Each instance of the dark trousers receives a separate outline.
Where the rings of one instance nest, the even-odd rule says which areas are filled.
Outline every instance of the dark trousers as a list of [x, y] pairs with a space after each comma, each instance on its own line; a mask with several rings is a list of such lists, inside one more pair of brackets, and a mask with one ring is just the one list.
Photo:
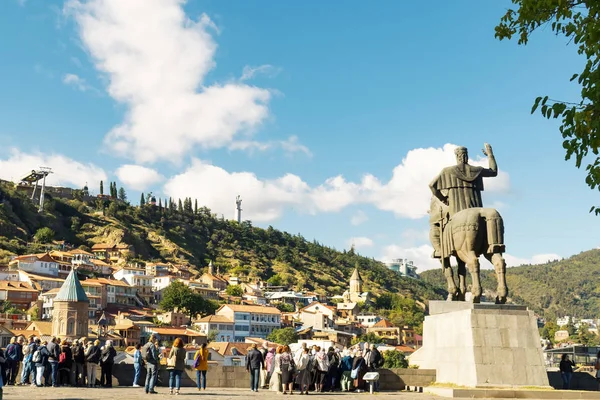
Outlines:
[[7, 384], [12, 385], [14, 385], [16, 381], [20, 362], [15, 360], [6, 360], [6, 363], [8, 371], [7, 377], [8, 381]]
[[251, 368], [250, 371], [250, 379], [251, 389], [254, 390], [258, 390], [260, 382], [260, 368]]
[[113, 364], [111, 363], [103, 363], [101, 366], [101, 377], [100, 382], [101, 386], [108, 387], [112, 387], [112, 368]]
[[561, 372], [561, 376], [563, 381], [563, 389], [565, 390], [570, 389], [570, 384], [572, 376], [572, 373], [570, 372]]

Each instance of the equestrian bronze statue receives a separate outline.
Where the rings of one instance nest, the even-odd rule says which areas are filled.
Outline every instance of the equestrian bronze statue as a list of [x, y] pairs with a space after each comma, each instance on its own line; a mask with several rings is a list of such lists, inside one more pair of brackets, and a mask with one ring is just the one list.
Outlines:
[[[483, 177], [497, 177], [497, 165], [491, 146], [486, 143], [484, 153], [489, 158], [489, 168], [469, 165], [467, 148], [459, 147], [455, 150], [457, 165], [445, 168], [429, 185], [433, 195], [430, 206], [430, 237], [434, 250], [433, 258], [440, 258], [443, 271], [448, 283], [449, 300], [465, 301], [466, 287], [466, 269], [471, 273], [472, 281], [471, 291], [474, 304], [481, 301], [480, 267], [479, 258], [481, 254], [493, 264], [498, 280], [496, 303], [502, 304], [506, 303], [508, 292], [505, 276], [506, 264], [502, 255], [505, 250], [503, 220], [497, 210], [483, 207], [481, 195], [483, 188]], [[456, 257], [457, 265], [458, 286], [456, 283], [450, 261], [451, 256]]]

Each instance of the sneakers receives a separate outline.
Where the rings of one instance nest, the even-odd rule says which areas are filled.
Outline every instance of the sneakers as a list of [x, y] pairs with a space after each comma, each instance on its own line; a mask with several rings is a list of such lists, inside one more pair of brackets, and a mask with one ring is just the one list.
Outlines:
[[133, 384], [135, 385], [132, 385], [132, 387], [137, 388], [141, 387], [141, 386], [137, 384]]

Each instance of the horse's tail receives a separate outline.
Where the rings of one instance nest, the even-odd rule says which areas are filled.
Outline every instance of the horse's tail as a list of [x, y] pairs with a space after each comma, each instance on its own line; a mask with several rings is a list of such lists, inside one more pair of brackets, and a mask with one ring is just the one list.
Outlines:
[[502, 218], [497, 210], [487, 208], [482, 214], [486, 222], [487, 236], [488, 247], [487, 252], [488, 254], [503, 253], [505, 252], [504, 235], [504, 226]]

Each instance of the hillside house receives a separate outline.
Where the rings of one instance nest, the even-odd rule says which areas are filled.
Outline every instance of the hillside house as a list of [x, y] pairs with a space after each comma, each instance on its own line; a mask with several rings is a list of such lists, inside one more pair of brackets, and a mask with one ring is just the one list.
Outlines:
[[254, 305], [241, 305], [227, 304], [220, 307], [215, 314], [223, 316], [234, 322], [234, 335], [233, 342], [239, 342], [244, 341], [245, 337], [252, 336], [262, 338], [266, 338], [273, 330], [281, 327], [281, 311], [274, 307]]
[[31, 273], [44, 275], [58, 277], [58, 270], [59, 272], [58, 264], [47, 252], [42, 254], [33, 254], [14, 257], [9, 263], [9, 268]]
[[37, 301], [39, 290], [35, 289], [30, 283], [17, 281], [0, 281], [0, 302], [9, 302], [18, 309], [25, 311], [29, 309], [32, 303]]
[[101, 243], [99, 244], [94, 244], [91, 249], [93, 254], [99, 259], [104, 261], [108, 263], [115, 263], [126, 260], [128, 257], [136, 255], [133, 246], [122, 243], [120, 244], [113, 244]]
[[234, 322], [225, 316], [217, 315], [210, 315], [194, 322], [195, 325], [201, 333], [208, 336], [212, 331], [216, 331], [216, 340], [223, 342], [231, 342], [235, 337]]

